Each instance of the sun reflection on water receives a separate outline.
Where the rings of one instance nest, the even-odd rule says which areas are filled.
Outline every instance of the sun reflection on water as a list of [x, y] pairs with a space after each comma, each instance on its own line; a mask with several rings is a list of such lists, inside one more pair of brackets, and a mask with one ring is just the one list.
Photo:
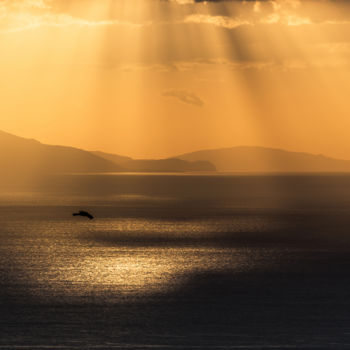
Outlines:
[[[19, 282], [27, 285], [31, 294], [44, 300], [59, 296], [63, 298], [107, 298], [110, 302], [125, 297], [139, 297], [176, 290], [188, 276], [195, 273], [230, 270], [237, 272], [250, 269], [254, 264], [256, 252], [252, 253], [241, 248], [223, 247], [201, 244], [201, 239], [225, 230], [252, 230], [254, 220], [239, 218], [229, 227], [222, 222], [219, 226], [209, 220], [179, 221], [171, 221], [132, 219], [98, 220], [92, 223], [82, 221], [76, 222], [68, 221], [22, 221], [8, 227], [8, 234], [17, 252], [16, 256], [11, 257], [20, 273], [16, 274]], [[259, 226], [262, 231], [274, 225], [258, 218], [254, 225]], [[160, 238], [162, 244], [157, 243]], [[17, 234], [22, 231], [26, 234]], [[184, 243], [179, 245], [178, 241]]]

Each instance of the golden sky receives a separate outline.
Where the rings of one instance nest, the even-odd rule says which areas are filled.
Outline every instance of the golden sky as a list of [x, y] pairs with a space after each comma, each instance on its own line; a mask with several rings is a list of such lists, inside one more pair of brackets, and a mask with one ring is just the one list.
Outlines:
[[37, 139], [45, 143], [69, 145], [91, 150], [101, 150], [134, 157], [166, 157], [200, 149], [227, 147], [241, 145], [256, 145], [325, 154], [336, 157], [350, 159], [350, 5], [345, 1], [311, 1], [285, 0], [263, 1], [117, 0], [0, 0], [0, 129], [21, 136]]

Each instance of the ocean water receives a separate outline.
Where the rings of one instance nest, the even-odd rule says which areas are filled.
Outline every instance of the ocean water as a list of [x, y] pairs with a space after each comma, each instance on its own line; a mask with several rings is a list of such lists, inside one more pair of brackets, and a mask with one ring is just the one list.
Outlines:
[[[30, 184], [2, 185], [0, 191], [0, 349], [158, 349], [345, 348], [350, 347], [350, 175], [272, 175], [266, 176], [125, 174], [121, 175], [71, 175], [47, 177]], [[73, 211], [88, 210], [95, 216], [94, 220], [72, 216]]]

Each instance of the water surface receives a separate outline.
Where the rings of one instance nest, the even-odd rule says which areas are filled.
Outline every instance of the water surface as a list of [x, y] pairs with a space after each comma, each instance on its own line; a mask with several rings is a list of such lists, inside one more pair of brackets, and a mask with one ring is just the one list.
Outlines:
[[[31, 185], [3, 185], [0, 191], [0, 312], [0, 348], [67, 348], [71, 349], [156, 348], [172, 349], [203, 348], [342, 348], [350, 346], [350, 253], [350, 175], [203, 176], [144, 175], [83, 175], [49, 177]], [[91, 221], [70, 215], [78, 209], [90, 210], [97, 218]]]

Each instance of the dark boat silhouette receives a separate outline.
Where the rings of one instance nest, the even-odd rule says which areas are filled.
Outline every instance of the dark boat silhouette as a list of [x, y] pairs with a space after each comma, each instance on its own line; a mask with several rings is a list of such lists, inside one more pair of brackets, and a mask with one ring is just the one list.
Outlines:
[[83, 216], [89, 218], [90, 220], [94, 218], [93, 215], [92, 215], [89, 213], [85, 211], [81, 211], [83, 210], [79, 211], [78, 213], [74, 213], [71, 215], [76, 216]]

